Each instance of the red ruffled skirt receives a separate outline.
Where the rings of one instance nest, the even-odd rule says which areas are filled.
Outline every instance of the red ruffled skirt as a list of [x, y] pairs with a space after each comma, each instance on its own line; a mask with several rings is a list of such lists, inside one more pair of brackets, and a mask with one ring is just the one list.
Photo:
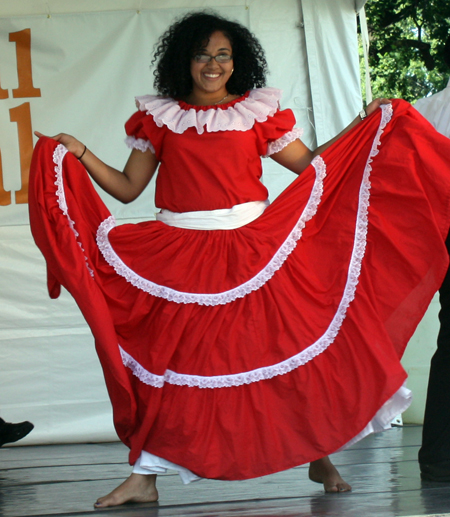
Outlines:
[[302, 174], [254, 222], [235, 230], [185, 230], [156, 221], [116, 226], [81, 164], [56, 141], [41, 137], [36, 147], [31, 168], [30, 216], [33, 235], [47, 261], [50, 296], [57, 298], [61, 284], [71, 292], [92, 329], [114, 411], [114, 421], [119, 437], [130, 449], [130, 463], [134, 463], [143, 450], [182, 466], [204, 478], [243, 479], [264, 475], [312, 461], [339, 449], [365, 430], [383, 407], [387, 419], [406, 406], [391, 404], [407, 377], [399, 361], [407, 343], [444, 276], [449, 262], [444, 242], [450, 225], [450, 141], [437, 133], [408, 103], [394, 100], [393, 109], [379, 110], [335, 143]]

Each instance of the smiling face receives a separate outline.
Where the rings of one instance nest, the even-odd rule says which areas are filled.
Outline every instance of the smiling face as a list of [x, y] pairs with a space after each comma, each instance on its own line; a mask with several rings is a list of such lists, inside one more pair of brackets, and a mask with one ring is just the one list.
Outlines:
[[[189, 97], [193, 104], [206, 105], [211, 105], [217, 103], [227, 95], [226, 85], [233, 71], [233, 59], [225, 63], [218, 63], [215, 59], [211, 59], [208, 63], [201, 63], [192, 58], [190, 70], [193, 82], [193, 90]], [[229, 40], [221, 31], [215, 31], [209, 38], [207, 46], [198, 50], [195, 54], [202, 54], [210, 56], [227, 55], [232, 55], [232, 48]]]

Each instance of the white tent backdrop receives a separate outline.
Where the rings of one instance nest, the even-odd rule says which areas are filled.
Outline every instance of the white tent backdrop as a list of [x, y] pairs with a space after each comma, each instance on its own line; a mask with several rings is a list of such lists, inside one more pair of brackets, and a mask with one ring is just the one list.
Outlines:
[[[69, 294], [65, 291], [57, 301], [47, 297], [45, 263], [30, 235], [27, 211], [27, 176], [32, 145], [32, 130], [53, 134], [62, 131], [74, 134], [110, 165], [122, 168], [129, 152], [123, 142], [123, 124], [135, 109], [133, 96], [152, 93], [151, 52], [158, 37], [175, 17], [195, 8], [211, 7], [226, 16], [244, 23], [257, 35], [266, 50], [270, 70], [269, 85], [284, 90], [282, 106], [294, 109], [299, 126], [305, 129], [304, 142], [311, 146], [324, 142], [341, 130], [361, 110], [361, 101], [355, 10], [365, 3], [360, 0], [316, 0], [192, 1], [134, 1], [104, 0], [99, 2], [62, 0], [46, 2], [2, 0], [0, 23], [0, 304], [0, 416], [12, 421], [27, 419], [35, 422], [35, 430], [20, 444], [112, 440], [117, 439], [112, 424], [110, 405], [90, 332]], [[119, 221], [154, 217], [153, 188], [151, 184], [135, 203], [124, 206], [102, 193], [103, 198]], [[281, 170], [271, 159], [264, 162], [264, 177], [273, 198], [293, 179], [293, 174]]]

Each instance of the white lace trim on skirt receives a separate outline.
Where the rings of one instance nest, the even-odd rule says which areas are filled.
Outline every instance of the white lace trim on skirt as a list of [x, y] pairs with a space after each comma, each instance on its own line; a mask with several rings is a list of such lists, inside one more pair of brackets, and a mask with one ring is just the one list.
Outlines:
[[264, 201], [256, 201], [240, 204], [228, 209], [222, 209], [207, 211], [197, 211], [180, 213], [176, 213], [166, 209], [163, 209], [155, 215], [157, 220], [171, 226], [185, 229], [202, 230], [227, 230], [239, 228], [257, 219], [269, 205], [269, 200]]
[[55, 149], [53, 155], [53, 161], [55, 165], [56, 180], [55, 184], [57, 187], [56, 195], [59, 208], [67, 219], [69, 225], [75, 237], [76, 241], [82, 252], [84, 257], [86, 267], [92, 277], [94, 277], [94, 270], [89, 266], [89, 262], [82, 244], [80, 241], [78, 232], [75, 228], [75, 223], [70, 217], [64, 189], [63, 170], [63, 160], [68, 151], [64, 145], [60, 144]]

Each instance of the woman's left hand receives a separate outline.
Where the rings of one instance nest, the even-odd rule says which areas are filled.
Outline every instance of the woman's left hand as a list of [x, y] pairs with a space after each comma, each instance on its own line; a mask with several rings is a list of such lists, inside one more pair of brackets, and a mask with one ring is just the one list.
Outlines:
[[381, 105], [385, 104], [389, 104], [391, 103], [391, 99], [383, 98], [377, 98], [370, 102], [365, 109], [365, 110], [368, 116], [369, 115], [378, 109]]

